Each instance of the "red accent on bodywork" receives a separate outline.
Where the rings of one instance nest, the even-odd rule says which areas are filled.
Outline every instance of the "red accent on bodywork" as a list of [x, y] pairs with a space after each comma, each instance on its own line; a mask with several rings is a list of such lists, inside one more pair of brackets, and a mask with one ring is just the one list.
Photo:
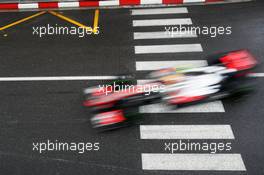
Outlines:
[[206, 97], [204, 96], [178, 96], [180, 97], [176, 97], [168, 101], [172, 104], [183, 104], [185, 103], [197, 101], [202, 99]]
[[143, 93], [145, 92], [138, 92], [138, 88], [139, 89], [141, 88], [138, 86], [133, 86], [135, 87], [134, 90], [128, 89], [123, 91], [113, 92], [107, 95], [104, 95], [99, 97], [95, 99], [90, 100], [84, 103], [87, 104], [84, 106], [93, 106], [104, 105], [109, 103], [113, 103], [123, 98], [129, 97], [134, 95]]
[[112, 115], [112, 116], [108, 118], [103, 118], [102, 121], [101, 119], [99, 123], [102, 125], [117, 123], [125, 121], [126, 119], [123, 114], [123, 111], [121, 110], [114, 110], [116, 111], [105, 112], [97, 115], [103, 116], [108, 115]]
[[[115, 101], [113, 101], [105, 104], [97, 105], [96, 108], [100, 109], [105, 108], [109, 108], [113, 106], [114, 106]], [[96, 106], [89, 100], [87, 100], [83, 102], [83, 106], [89, 107], [94, 106]]]
[[108, 87], [100, 88], [96, 89], [92, 94], [92, 96], [97, 96], [104, 95], [105, 93], [105, 96], [107, 92], [108, 94], [113, 92], [113, 87], [111, 86], [106, 86]]
[[86, 100], [83, 102], [83, 106], [87, 106], [87, 107], [91, 106], [90, 102], [91, 104], [90, 100]]
[[257, 62], [253, 55], [249, 53], [249, 52], [245, 50], [240, 50], [242, 51], [238, 51], [232, 52], [221, 58], [220, 57], [220, 61], [228, 68], [231, 69], [244, 70], [252, 68], [257, 64]]

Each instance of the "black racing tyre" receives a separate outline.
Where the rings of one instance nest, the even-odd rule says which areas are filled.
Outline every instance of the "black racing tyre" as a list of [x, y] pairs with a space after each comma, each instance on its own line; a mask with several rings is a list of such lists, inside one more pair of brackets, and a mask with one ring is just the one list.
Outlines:
[[221, 90], [223, 92], [227, 92], [231, 95], [229, 96], [242, 96], [251, 93], [253, 90], [254, 92], [254, 84], [253, 79], [248, 77], [243, 76], [241, 77], [232, 77], [226, 80], [223, 84], [223, 86]]

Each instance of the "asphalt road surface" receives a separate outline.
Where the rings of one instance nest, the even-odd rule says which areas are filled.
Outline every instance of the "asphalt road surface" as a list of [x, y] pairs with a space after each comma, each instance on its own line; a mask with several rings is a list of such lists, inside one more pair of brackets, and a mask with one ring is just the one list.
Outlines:
[[[249, 49], [261, 63], [263, 59], [264, 27], [264, 6], [260, 3], [253, 2], [249, 3], [203, 6], [173, 7], [165, 7], [157, 12], [154, 8], [142, 9], [101, 9], [99, 17], [99, 34], [86, 35], [84, 38], [77, 35], [45, 35], [41, 37], [33, 32], [33, 28], [45, 26], [71, 26], [75, 25], [49, 13], [43, 14], [22, 23], [0, 31], [0, 170], [0, 174], [27, 174], [60, 175], [65, 174], [114, 175], [157, 174], [232, 175], [244, 174], [259, 175], [264, 173], [264, 139], [264, 110], [263, 106], [264, 92], [263, 88], [264, 78], [256, 78], [256, 92], [246, 98], [238, 100], [226, 100], [189, 108], [178, 111], [168, 111], [161, 106], [146, 106], [140, 109], [144, 119], [139, 125], [103, 133], [98, 133], [92, 129], [89, 123], [90, 115], [82, 105], [82, 91], [85, 87], [104, 83], [103, 77], [127, 73], [135, 74], [138, 80], [142, 80], [145, 73], [149, 70], [153, 70], [162, 66], [193, 63], [201, 64], [208, 55], [215, 53], [245, 48]], [[176, 34], [168, 37], [165, 33], [165, 26], [168, 22], [167, 28], [178, 24], [205, 27], [231, 27], [231, 33], [211, 37], [207, 34], [181, 36]], [[89, 151], [58, 151], [47, 150], [40, 152], [33, 145], [49, 142], [56, 143], [89, 143]], [[95, 9], [75, 11], [60, 11], [63, 15], [88, 26], [93, 26]], [[36, 14], [37, 12], [6, 12], [0, 14], [0, 26], [4, 26], [17, 20]], [[212, 146], [207, 150], [176, 150], [176, 143], [204, 143]], [[85, 76], [93, 80], [69, 80], [81, 76]], [[260, 64], [256, 70], [257, 73], [264, 73], [264, 66]], [[46, 80], [32, 81], [32, 77], [46, 77]], [[174, 153], [164, 146], [174, 144]], [[214, 144], [224, 145], [214, 153]], [[65, 80], [51, 80], [51, 77], [64, 77]], [[19, 77], [23, 77], [24, 81], [19, 81]]]

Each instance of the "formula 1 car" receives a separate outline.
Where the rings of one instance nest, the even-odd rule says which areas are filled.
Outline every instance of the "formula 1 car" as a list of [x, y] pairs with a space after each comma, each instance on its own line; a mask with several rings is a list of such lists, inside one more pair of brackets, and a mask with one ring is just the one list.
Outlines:
[[98, 128], [100, 131], [109, 130], [126, 126], [136, 121], [138, 114], [138, 107], [144, 105], [155, 103], [156, 101], [160, 101], [161, 97], [160, 95], [159, 88], [160, 83], [153, 82], [148, 84], [142, 85], [133, 85], [130, 79], [126, 76], [119, 76], [117, 80], [109, 84], [98, 87], [94, 87], [88, 88], [84, 90], [85, 97], [84, 106], [89, 107], [92, 114], [91, 123], [94, 128]]
[[221, 99], [233, 96], [246, 94], [252, 90], [252, 79], [247, 76], [254, 67], [256, 66], [257, 62], [256, 60], [250, 52], [246, 50], [240, 50], [216, 55], [209, 57], [208, 61], [209, 65], [202, 67], [185, 69], [169, 68], [156, 71], [150, 74], [150, 78], [156, 79], [160, 82], [166, 86], [160, 91], [163, 97], [163, 101], [170, 105], [175, 105], [173, 106], [179, 107], [193, 104]]
[[124, 76], [120, 77], [117, 81], [102, 87], [94, 87], [85, 89], [84, 91], [86, 98], [83, 105], [90, 108], [93, 114], [91, 121], [94, 128], [98, 128], [105, 130], [114, 129], [123, 126], [125, 126], [133, 121], [138, 114], [138, 107], [149, 104], [161, 102], [177, 107], [189, 105], [198, 103], [211, 101], [245, 93], [247, 93], [251, 87], [250, 80], [246, 75], [256, 66], [257, 61], [249, 51], [245, 50], [239, 50], [226, 53], [214, 55], [213, 57], [209, 57], [208, 66], [184, 69], [180, 68], [167, 68], [152, 72], [148, 76], [151, 80], [147, 83], [140, 85], [134, 85]]

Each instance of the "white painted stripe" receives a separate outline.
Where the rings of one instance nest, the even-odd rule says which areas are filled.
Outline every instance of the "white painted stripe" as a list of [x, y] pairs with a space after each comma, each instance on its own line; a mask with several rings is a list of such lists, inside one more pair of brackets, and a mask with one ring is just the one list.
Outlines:
[[63, 81], [80, 80], [105, 80], [116, 79], [119, 77], [115, 76], [59, 76], [55, 77], [0, 77], [0, 81], [33, 81], [58, 81], [62, 80]]
[[19, 3], [18, 5], [18, 9], [27, 9], [38, 8], [38, 3], [27, 3], [23, 4]]
[[171, 38], [191, 38], [196, 37], [198, 36], [194, 33], [188, 32], [182, 33], [184, 32], [175, 32], [172, 34], [169, 33], [164, 31], [160, 31], [156, 32], [134, 32], [134, 37], [135, 41], [137, 39], [154, 39]]
[[148, 79], [144, 80], [137, 80], [137, 84], [141, 84], [140, 85], [148, 83], [152, 81], [151, 79]]
[[156, 70], [171, 67], [196, 67], [207, 66], [207, 61], [205, 60], [188, 60], [184, 61], [181, 60], [177, 61], [137, 61], [136, 64], [136, 70], [139, 71], [145, 71]]
[[173, 19], [155, 19], [139, 20], [133, 20], [133, 25], [134, 27], [141, 26], [155, 26], [172, 25], [190, 25], [192, 24], [192, 20], [189, 18], [175, 18]]
[[141, 0], [140, 3], [141, 5], [148, 4], [162, 4], [162, 0]]
[[188, 11], [186, 7], [181, 7], [177, 8], [158, 8], [142, 9], [133, 9], [132, 11], [132, 15], [144, 15], [161, 14], [177, 14], [188, 13]]
[[247, 76], [252, 77], [264, 77], [264, 73], [251, 73]]
[[78, 1], [76, 2], [59, 2], [58, 5], [59, 8], [64, 7], [79, 7], [79, 2]]
[[108, 1], [99, 1], [99, 6], [114, 6], [119, 5], [119, 0], [112, 0]]
[[207, 0], [183, 0], [183, 3], [194, 3], [201, 2], [205, 2]]
[[186, 107], [178, 108], [179, 109], [174, 109], [173, 106], [170, 106], [166, 104], [161, 103], [148, 105], [142, 106], [139, 108], [139, 112], [142, 113], [221, 113], [225, 112], [225, 110], [222, 102], [220, 101], [212, 101], [214, 102], [203, 103]]
[[199, 171], [203, 171], [201, 170], [208, 171], [246, 171], [246, 167], [245, 166], [242, 158], [240, 154], [184, 154], [152, 154], [144, 153], [141, 155], [142, 159], [142, 169], [145, 170], [178, 170], [195, 171], [193, 170]]
[[135, 53], [138, 54], [158, 53], [172, 53], [189, 52], [202, 52], [203, 50], [201, 44], [176, 44], [174, 45], [151, 45], [137, 46], [133, 47], [135, 48]]
[[234, 136], [230, 125], [140, 125], [140, 138], [143, 139], [234, 139]]

